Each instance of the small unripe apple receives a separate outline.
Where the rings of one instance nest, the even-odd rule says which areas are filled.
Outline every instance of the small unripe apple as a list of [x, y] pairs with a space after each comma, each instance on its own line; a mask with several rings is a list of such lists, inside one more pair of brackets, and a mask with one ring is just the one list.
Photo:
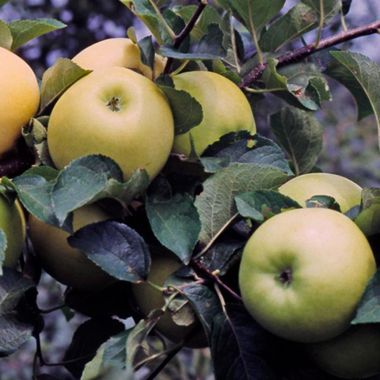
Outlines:
[[93, 154], [102, 154], [111, 158], [117, 162], [121, 168], [126, 180], [136, 169], [145, 169], [151, 179], [157, 175], [167, 161], [172, 148], [174, 133], [174, 125], [172, 113], [166, 98], [156, 84], [142, 75], [128, 69], [120, 67], [110, 67], [102, 69], [95, 70], [72, 85], [60, 98], [54, 107], [49, 120], [47, 141], [50, 154], [55, 165], [61, 169], [71, 161], [82, 156]]
[[18, 201], [10, 201], [4, 196], [0, 194], [0, 228], [5, 234], [7, 242], [7, 247], [5, 253], [5, 258], [3, 264], [6, 267], [15, 267], [21, 255], [26, 235], [26, 227], [24, 214]]
[[191, 142], [194, 144], [194, 148], [197, 155], [201, 155], [208, 146], [216, 142], [224, 135], [232, 132], [247, 131], [253, 134], [256, 132], [255, 122], [250, 104], [244, 94], [235, 83], [223, 76], [214, 72], [204, 71], [192, 71], [179, 74], [173, 77], [174, 84], [176, 89], [186, 91], [199, 102], [202, 107], [203, 115], [203, 119], [201, 123], [193, 128], [189, 132], [175, 136], [173, 152], [189, 155], [192, 147]]
[[39, 88], [37, 80], [34, 73], [28, 64], [14, 53], [4, 48], [0, 47], [0, 82], [1, 86], [0, 97], [0, 157], [14, 146], [16, 141], [21, 135], [21, 129], [37, 111], [40, 99]]
[[375, 257], [365, 236], [353, 221], [340, 212], [323, 208], [303, 208], [288, 211], [275, 215], [258, 227], [248, 241], [244, 249], [240, 266], [239, 283], [244, 304], [252, 316], [265, 328], [274, 334], [289, 340], [304, 342], [316, 342], [330, 339], [340, 334], [348, 328], [369, 280], [376, 271]]
[[325, 195], [333, 197], [340, 206], [342, 212], [344, 213], [355, 206], [360, 205], [361, 201], [361, 193], [362, 189], [359, 185], [345, 177], [339, 175], [328, 173], [307, 173], [293, 178], [284, 184], [279, 188], [279, 192], [296, 200], [302, 207], [306, 206], [306, 201], [316, 195]]
[[349, 379], [364, 379], [380, 373], [380, 326], [377, 322], [372, 324], [360, 325], [350, 327], [346, 332], [331, 340], [314, 344], [306, 347], [308, 353], [317, 366], [326, 372], [340, 378]]
[[[111, 283], [115, 280], [89, 259], [81, 251], [70, 246], [67, 240], [69, 234], [61, 229], [47, 224], [43, 222], [31, 215], [29, 220], [31, 241], [45, 271], [61, 283], [72, 287], [84, 290], [95, 290], [103, 288]], [[100, 208], [94, 205], [88, 205], [74, 211], [73, 216], [73, 228], [74, 232], [84, 226], [109, 219], [109, 216]]]
[[72, 58], [74, 62], [83, 68], [93, 70], [110, 67], [117, 66], [131, 69], [138, 72], [151, 79], [154, 79], [160, 75], [164, 70], [166, 59], [156, 54], [154, 64], [154, 73], [152, 73], [152, 69], [142, 62], [139, 46], [128, 38], [109, 38], [93, 44], [85, 48]]
[[[173, 342], [179, 342], [186, 338], [190, 338], [186, 343], [187, 346], [195, 348], [207, 346], [207, 340], [198, 321], [188, 326], [180, 326], [174, 322], [168, 310], [166, 310], [156, 325], [155, 328], [166, 337]], [[167, 253], [155, 252], [156, 254], [152, 256], [152, 265], [147, 280], [152, 283], [161, 287], [164, 285], [166, 279], [174, 272], [181, 267], [182, 263], [171, 254]], [[147, 316], [154, 309], [162, 308], [165, 304], [164, 295], [158, 290], [145, 282], [140, 284], [132, 284], [132, 290], [137, 304], [142, 314]]]

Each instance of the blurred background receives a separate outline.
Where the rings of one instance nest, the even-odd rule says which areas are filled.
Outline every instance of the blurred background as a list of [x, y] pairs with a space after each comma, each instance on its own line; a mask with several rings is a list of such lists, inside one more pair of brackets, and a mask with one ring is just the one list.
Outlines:
[[[56, 18], [67, 24], [67, 28], [47, 35], [30, 42], [18, 52], [28, 61], [40, 78], [45, 70], [54, 63], [58, 57], [71, 57], [88, 45], [108, 37], [125, 36], [129, 26], [134, 25], [142, 33], [141, 26], [132, 16], [128, 9], [117, 0], [13, 0], [0, 9], [0, 19], [7, 21], [23, 18], [50, 17]], [[324, 150], [318, 165], [324, 170], [340, 174], [352, 179], [363, 186], [380, 186], [380, 158], [378, 144], [378, 133], [373, 115], [359, 122], [356, 118], [356, 109], [353, 99], [346, 89], [330, 80], [330, 84], [333, 94], [333, 101], [324, 104], [318, 116], [325, 129]], [[76, 327], [85, 319], [79, 315], [68, 322], [60, 310], [46, 315], [46, 328], [42, 338], [42, 347], [47, 360], [51, 362], [60, 361]], [[159, 379], [201, 380], [213, 378], [207, 349], [192, 353], [184, 352]], [[0, 360], [0, 380], [28, 380], [32, 378], [31, 370], [35, 346], [33, 340], [19, 352], [9, 357]], [[380, 18], [380, 2], [376, 0], [352, 0], [352, 6], [346, 20], [349, 28], [369, 23]], [[345, 48], [365, 54], [380, 64], [380, 35], [366, 36], [347, 44]], [[60, 303], [63, 290], [47, 276], [44, 276], [38, 300], [41, 308], [48, 308]], [[272, 100], [277, 106], [278, 101], [270, 98], [260, 110], [258, 117], [258, 130], [268, 130], [267, 115], [274, 110]], [[51, 373], [59, 379], [68, 380], [73, 379], [69, 373], [60, 367], [44, 368], [44, 373]], [[290, 8], [296, 1], [287, 0], [285, 10]], [[311, 34], [305, 37], [308, 42], [312, 42], [315, 35]], [[325, 37], [330, 32], [326, 30]]]

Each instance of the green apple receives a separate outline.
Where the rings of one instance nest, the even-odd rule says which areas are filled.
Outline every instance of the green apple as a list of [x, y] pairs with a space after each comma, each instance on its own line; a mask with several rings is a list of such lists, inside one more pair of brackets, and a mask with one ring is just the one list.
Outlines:
[[7, 244], [3, 266], [8, 267], [16, 267], [17, 263], [22, 252], [26, 234], [26, 227], [24, 214], [20, 205], [17, 200], [15, 201], [9, 201], [5, 196], [0, 194], [0, 228], [6, 236]]
[[155, 55], [154, 70], [154, 74], [150, 67], [142, 63], [139, 46], [129, 39], [127, 38], [109, 38], [93, 44], [85, 48], [72, 58], [75, 63], [86, 69], [95, 70], [108, 67], [117, 66], [128, 68], [136, 71], [151, 79], [158, 77], [164, 70], [166, 59], [158, 55]]
[[361, 201], [361, 194], [362, 188], [354, 182], [342, 176], [329, 173], [310, 173], [295, 177], [279, 187], [279, 192], [294, 199], [302, 206], [306, 206], [305, 202], [312, 197], [316, 195], [325, 195], [333, 197], [340, 206], [342, 212], [344, 213], [354, 206], [360, 205]]
[[0, 47], [0, 81], [1, 85], [0, 98], [0, 157], [14, 146], [16, 141], [21, 135], [21, 129], [37, 111], [40, 100], [39, 86], [36, 77], [34, 73], [28, 64], [14, 53], [4, 48]]
[[289, 340], [304, 342], [316, 342], [333, 338], [347, 329], [369, 280], [376, 271], [376, 265], [373, 253], [365, 236], [353, 221], [343, 214], [333, 210], [321, 208], [303, 208], [288, 211], [274, 216], [260, 226], [249, 239], [244, 249], [239, 272], [239, 283], [244, 304], [252, 316], [265, 328], [274, 334]]
[[[115, 280], [89, 259], [81, 251], [71, 247], [67, 241], [69, 234], [63, 230], [47, 224], [43, 222], [31, 215], [29, 219], [29, 227], [31, 241], [45, 271], [61, 283], [76, 288], [84, 290], [97, 290], [103, 288], [111, 283]], [[100, 208], [94, 205], [87, 205], [73, 212], [73, 230], [75, 231], [86, 225], [109, 219], [109, 216]]]
[[347, 331], [337, 337], [327, 341], [306, 346], [306, 350], [317, 366], [326, 372], [340, 378], [351, 379], [364, 379], [380, 373], [380, 324], [368, 324], [350, 327]]
[[179, 74], [173, 77], [174, 84], [176, 89], [186, 91], [199, 102], [202, 107], [203, 115], [203, 119], [201, 123], [193, 128], [189, 132], [175, 136], [173, 152], [189, 155], [191, 152], [192, 142], [197, 155], [201, 155], [207, 147], [220, 139], [223, 135], [234, 132], [245, 130], [254, 134], [256, 130], [255, 122], [250, 104], [244, 94], [237, 85], [222, 75], [213, 72], [203, 71], [192, 71]]
[[47, 141], [50, 154], [54, 163], [58, 168], [62, 168], [74, 159], [91, 154], [102, 154], [114, 159], [120, 166], [126, 179], [137, 169], [145, 169], [151, 179], [157, 175], [166, 162], [172, 148], [174, 133], [173, 116], [167, 100], [159, 88], [151, 80], [129, 69], [118, 67], [110, 67], [103, 69], [96, 70], [76, 82], [62, 95], [54, 107], [49, 120]]
[[[196, 348], [206, 346], [207, 342], [198, 321], [188, 326], [181, 326], [175, 323], [172, 318], [169, 311], [165, 311], [156, 325], [155, 328], [166, 337], [173, 342], [179, 342], [190, 335], [191, 339], [186, 344], [190, 347]], [[181, 262], [168, 252], [163, 253], [159, 252], [155, 252], [152, 256], [152, 265], [147, 280], [152, 283], [161, 287], [164, 285], [166, 279], [174, 272], [182, 266]], [[165, 303], [163, 294], [159, 290], [148, 283], [144, 282], [139, 284], [132, 284], [132, 291], [138, 307], [143, 315], [148, 315], [152, 310], [162, 308]]]

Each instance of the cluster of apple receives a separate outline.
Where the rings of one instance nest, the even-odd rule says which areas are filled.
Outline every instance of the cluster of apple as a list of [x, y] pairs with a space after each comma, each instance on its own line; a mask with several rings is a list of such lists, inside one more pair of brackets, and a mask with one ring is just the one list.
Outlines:
[[[365, 225], [359, 225], [343, 214], [361, 202], [361, 187], [344, 177], [326, 173], [312, 173], [296, 177], [280, 187], [279, 192], [297, 201], [303, 208], [286, 211], [274, 216], [262, 224], [252, 235], [245, 246], [240, 267], [239, 280], [242, 297], [247, 310], [266, 329], [276, 335], [286, 339], [306, 344], [305, 349], [320, 368], [329, 373], [342, 378], [365, 378], [380, 372], [380, 362], [377, 350], [380, 346], [380, 329], [375, 325], [349, 326], [354, 317], [359, 303], [370, 280], [376, 271], [376, 261], [370, 245], [360, 226], [366, 231]], [[306, 203], [311, 197], [320, 195], [332, 196], [339, 204], [342, 212], [330, 209], [315, 207], [307, 208]]]
[[[71, 60], [81, 67], [91, 71], [68, 88], [60, 97], [52, 109], [48, 125], [47, 140], [50, 156], [55, 166], [60, 170], [76, 158], [90, 154], [102, 154], [115, 160], [119, 165], [126, 180], [137, 169], [145, 169], [151, 180], [161, 171], [171, 152], [187, 155], [191, 153], [201, 155], [206, 148], [226, 133], [244, 130], [254, 133], [256, 129], [250, 104], [238, 86], [224, 76], [209, 71], [191, 71], [172, 76], [175, 89], [189, 93], [202, 107], [203, 118], [201, 123], [189, 132], [175, 135], [175, 122], [169, 102], [154, 80], [164, 71], [165, 59], [156, 54], [153, 70], [142, 62], [138, 45], [127, 38], [114, 38], [99, 42], [86, 48]], [[96, 291], [116, 281], [104, 272], [79, 251], [71, 247], [67, 241], [68, 233], [28, 215], [30, 237], [43, 268], [58, 281], [76, 289]], [[0, 156], [9, 151], [20, 136], [22, 127], [37, 111], [40, 97], [36, 78], [29, 66], [15, 54], [5, 49], [0, 49], [0, 60], [2, 65], [1, 82], [7, 90], [0, 103], [10, 111], [1, 115], [12, 119], [0, 120]], [[6, 235], [17, 238], [9, 239], [4, 266], [15, 266], [20, 255], [25, 235], [25, 220], [22, 209], [17, 202], [11, 206], [6, 199], [1, 198], [1, 219], [4, 223], [0, 225]], [[148, 279], [161, 287], [167, 276], [182, 264], [173, 255], [153, 252], [152, 264]], [[163, 294], [146, 284], [133, 285], [133, 292], [142, 312], [147, 315], [152, 309], [164, 306]], [[109, 215], [96, 205], [88, 205], [73, 212], [73, 227], [74, 231], [88, 224], [108, 219]], [[178, 326], [167, 311], [157, 324], [157, 329], [172, 340], [179, 341], [193, 331], [194, 326]], [[192, 347], [204, 346], [206, 342], [203, 333], [199, 333], [187, 343]], [[12, 110], [14, 103], [18, 109]]]

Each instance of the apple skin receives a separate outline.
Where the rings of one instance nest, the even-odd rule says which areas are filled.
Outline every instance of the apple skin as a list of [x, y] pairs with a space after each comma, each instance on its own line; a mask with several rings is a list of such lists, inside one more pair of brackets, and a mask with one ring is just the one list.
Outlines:
[[140, 73], [150, 79], [155, 79], [162, 73], [165, 67], [166, 59], [156, 54], [155, 56], [154, 73], [150, 67], [142, 63], [141, 59], [139, 46], [128, 38], [109, 38], [93, 44], [85, 48], [72, 58], [73, 62], [86, 69], [95, 70], [114, 66], [118, 66], [131, 69]]
[[279, 192], [296, 200], [300, 205], [304, 207], [306, 206], [305, 202], [313, 196], [316, 195], [327, 195], [332, 197], [337, 201], [340, 206], [342, 213], [346, 212], [354, 206], [360, 205], [361, 201], [361, 194], [362, 188], [354, 182], [342, 176], [330, 173], [308, 173], [291, 179], [279, 188]]
[[21, 255], [25, 240], [26, 234], [26, 224], [24, 214], [22, 208], [17, 200], [10, 203], [8, 201], [4, 196], [0, 195], [0, 228], [5, 233], [7, 240], [7, 245], [3, 266], [12, 268], [16, 267], [19, 259]]
[[53, 108], [49, 121], [47, 138], [49, 151], [54, 164], [60, 169], [76, 158], [91, 154], [102, 154], [115, 160], [121, 166], [125, 180], [137, 169], [145, 169], [151, 179], [157, 175], [166, 162], [172, 147], [174, 135], [174, 125], [172, 113], [167, 100], [159, 88], [152, 81], [129, 69], [118, 67], [110, 67], [94, 71], [73, 84], [61, 97]]
[[37, 111], [40, 99], [39, 88], [37, 80], [34, 73], [28, 64], [22, 59], [12, 52], [4, 48], [0, 47], [0, 81], [1, 85], [0, 98], [0, 157], [14, 146], [16, 141], [21, 135], [21, 129]]
[[[30, 237], [37, 256], [38, 256], [45, 271], [61, 283], [82, 290], [99, 290], [114, 282], [115, 280], [89, 259], [81, 251], [70, 246], [67, 240], [69, 234], [61, 229], [47, 224], [41, 221], [32, 215], [30, 215], [29, 222]], [[73, 228], [74, 232], [87, 224], [99, 222], [110, 218], [100, 207], [93, 205], [88, 205], [74, 211], [73, 216]]]
[[237, 85], [222, 75], [213, 72], [203, 71], [192, 71], [183, 73], [173, 76], [173, 81], [176, 89], [186, 91], [199, 102], [202, 107], [203, 113], [203, 119], [201, 123], [190, 130], [189, 132], [175, 136], [173, 151], [189, 156], [191, 152], [191, 138], [192, 138], [196, 154], [200, 156], [208, 146], [219, 140], [225, 134], [246, 130], [253, 134], [257, 131], [251, 107], [243, 92], [239, 89]]
[[352, 326], [345, 332], [334, 339], [306, 346], [307, 353], [318, 367], [328, 373], [340, 378], [349, 379], [364, 379], [380, 373], [380, 324], [368, 324], [362, 325]]
[[[207, 340], [199, 323], [193, 324], [189, 326], [180, 326], [173, 321], [169, 311], [165, 311], [156, 325], [155, 328], [166, 337], [170, 340], [177, 343], [190, 334], [193, 336], [186, 342], [186, 346], [194, 348], [199, 348], [207, 346]], [[152, 257], [152, 265], [147, 280], [159, 286], [163, 286], [166, 279], [174, 272], [182, 266], [181, 262], [169, 253], [156, 252]], [[141, 313], [147, 316], [152, 310], [164, 307], [165, 302], [163, 294], [157, 289], [146, 283], [132, 284], [132, 291], [138, 307]]]
[[265, 328], [274, 334], [289, 340], [308, 343], [322, 341], [335, 337], [347, 329], [368, 282], [376, 270], [374, 255], [365, 236], [355, 224], [346, 216], [334, 210], [319, 208], [305, 208], [291, 210], [274, 216], [260, 226], [249, 239], [244, 249], [239, 272], [239, 284], [244, 304], [251, 315]]

